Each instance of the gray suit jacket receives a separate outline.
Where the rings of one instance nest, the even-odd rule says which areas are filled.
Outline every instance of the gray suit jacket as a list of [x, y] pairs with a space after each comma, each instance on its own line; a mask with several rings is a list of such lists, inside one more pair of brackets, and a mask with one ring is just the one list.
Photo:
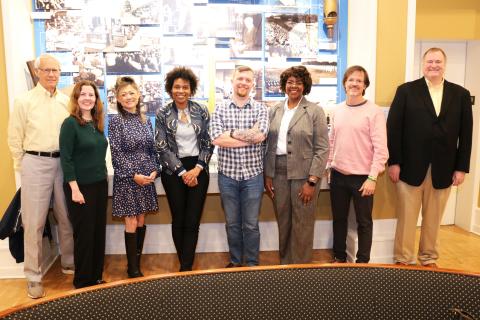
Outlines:
[[[287, 136], [287, 179], [306, 179], [310, 175], [320, 177], [323, 175], [327, 161], [329, 144], [326, 118], [322, 108], [303, 97], [289, 125]], [[269, 110], [270, 124], [270, 129], [267, 139], [267, 149], [264, 166], [265, 176], [274, 178], [275, 174], [275, 169], [276, 151], [279, 131], [281, 122], [284, 112], [284, 107], [285, 101], [281, 101]]]

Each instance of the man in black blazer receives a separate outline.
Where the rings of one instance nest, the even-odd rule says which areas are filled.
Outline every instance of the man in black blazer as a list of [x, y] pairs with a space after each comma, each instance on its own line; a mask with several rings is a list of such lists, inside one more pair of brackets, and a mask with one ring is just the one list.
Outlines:
[[435, 267], [438, 258], [437, 237], [443, 214], [450, 191], [450, 187], [460, 185], [469, 169], [473, 123], [472, 108], [469, 91], [460, 86], [444, 80], [446, 56], [441, 48], [429, 48], [423, 56], [423, 78], [399, 86], [391, 106], [387, 122], [388, 146], [390, 156], [388, 173], [390, 178], [396, 185], [398, 199], [397, 208], [397, 224], [394, 253], [394, 259], [397, 264], [416, 264], [414, 249], [415, 243], [415, 230], [419, 211], [422, 206], [422, 224], [418, 258], [422, 266]]

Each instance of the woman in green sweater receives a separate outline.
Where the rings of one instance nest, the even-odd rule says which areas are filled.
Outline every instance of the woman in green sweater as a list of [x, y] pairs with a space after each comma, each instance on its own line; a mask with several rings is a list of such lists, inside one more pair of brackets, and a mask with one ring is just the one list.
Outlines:
[[61, 163], [64, 175], [64, 191], [70, 218], [74, 233], [74, 252], [75, 272], [73, 284], [77, 288], [103, 283], [102, 277], [104, 261], [107, 197], [108, 193], [107, 172], [105, 158], [108, 143], [103, 133], [104, 125], [103, 106], [97, 89], [94, 83], [90, 81], [81, 81], [75, 85], [70, 98], [70, 115], [62, 124], [60, 135], [60, 153]]

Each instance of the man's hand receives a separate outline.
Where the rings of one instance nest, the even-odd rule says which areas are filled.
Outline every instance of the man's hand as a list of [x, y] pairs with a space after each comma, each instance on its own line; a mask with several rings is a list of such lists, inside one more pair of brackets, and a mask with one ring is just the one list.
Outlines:
[[397, 183], [399, 181], [400, 169], [400, 165], [394, 164], [396, 165], [390, 165], [388, 168], [388, 174], [390, 178], [390, 179], [393, 183]]
[[465, 176], [465, 172], [459, 171], [455, 171], [452, 178], [452, 185], [454, 186], [458, 186], [463, 183]]
[[367, 196], [373, 195], [375, 191], [376, 183], [375, 181], [368, 179], [366, 179], [359, 190], [361, 193], [362, 191], [361, 195], [362, 197]]

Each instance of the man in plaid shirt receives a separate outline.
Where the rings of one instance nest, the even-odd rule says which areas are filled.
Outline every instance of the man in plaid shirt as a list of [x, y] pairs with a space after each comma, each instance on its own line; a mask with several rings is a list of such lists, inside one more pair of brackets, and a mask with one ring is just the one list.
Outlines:
[[235, 69], [232, 81], [233, 93], [231, 98], [218, 104], [212, 116], [210, 124], [211, 137], [214, 145], [218, 146], [218, 183], [226, 220], [226, 226], [230, 255], [230, 262], [226, 267], [238, 267], [245, 263], [248, 267], [258, 265], [258, 259], [260, 236], [258, 221], [259, 212], [264, 189], [263, 176], [264, 141], [268, 132], [268, 114], [266, 106], [255, 101], [249, 96], [254, 84], [254, 72], [250, 67], [240, 66]]

